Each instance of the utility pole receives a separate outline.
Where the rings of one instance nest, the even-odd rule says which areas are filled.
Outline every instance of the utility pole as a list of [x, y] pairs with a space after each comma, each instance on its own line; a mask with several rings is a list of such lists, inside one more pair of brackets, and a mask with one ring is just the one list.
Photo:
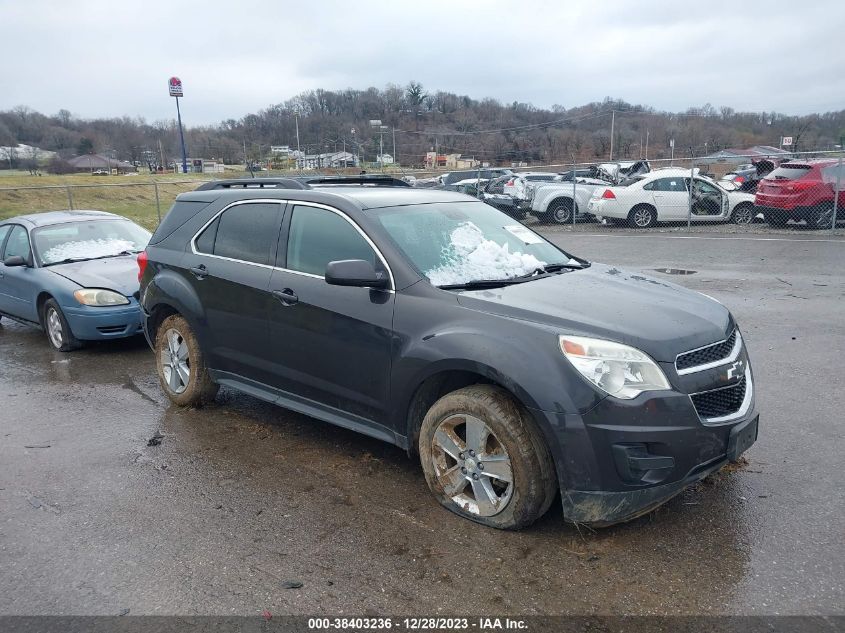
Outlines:
[[187, 161], [186, 150], [183, 131], [179, 102], [179, 98], [180, 97], [176, 96], [177, 117], [179, 129], [180, 141], [181, 145], [182, 163], [182, 169], [183, 173], [187, 173]]
[[396, 146], [395, 125], [392, 130], [393, 140], [393, 159], [394, 165], [398, 164], [398, 160], [396, 152]]
[[647, 160], [648, 159], [648, 155], [649, 135], [649, 130], [647, 127], [646, 136], [645, 155], [645, 159]]
[[297, 166], [301, 158], [300, 145], [300, 139], [298, 126], [299, 112], [298, 110], [295, 110], [296, 137], [297, 143]]
[[609, 161], [613, 160], [612, 159], [614, 140], [615, 116], [615, 110], [612, 110], [612, 120], [611, 125], [610, 140]]
[[160, 152], [161, 164], [162, 169], [166, 168], [165, 158], [164, 156], [163, 147], [160, 139], [158, 139], [159, 151]]

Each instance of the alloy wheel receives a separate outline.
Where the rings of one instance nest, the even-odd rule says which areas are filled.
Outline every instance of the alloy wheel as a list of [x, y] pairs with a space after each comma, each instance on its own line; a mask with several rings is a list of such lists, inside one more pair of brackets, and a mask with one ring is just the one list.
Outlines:
[[748, 224], [752, 223], [755, 215], [750, 207], [743, 205], [734, 210], [733, 215], [733, 222], [737, 224]]
[[432, 441], [432, 458], [437, 480], [446, 495], [456, 504], [468, 512], [483, 517], [495, 516], [506, 507], [511, 498], [514, 485], [511, 460], [504, 446], [485, 422], [471, 415], [455, 414], [440, 421]]
[[171, 328], [165, 332], [166, 348], [161, 350], [160, 357], [160, 362], [165, 380], [168, 387], [173, 393], [178, 394], [182, 393], [186, 390], [190, 380], [190, 356], [187, 344], [183, 336], [175, 329]]
[[641, 208], [634, 212], [634, 222], [638, 227], [642, 228], [646, 228], [650, 226], [652, 222], [652, 213], [649, 209]]

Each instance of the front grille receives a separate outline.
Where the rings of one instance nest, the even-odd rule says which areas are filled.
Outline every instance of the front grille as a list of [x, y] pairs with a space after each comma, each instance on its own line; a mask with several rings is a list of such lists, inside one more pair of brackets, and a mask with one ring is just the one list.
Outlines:
[[729, 356], [736, 342], [737, 331], [735, 329], [725, 341], [679, 355], [676, 360], [676, 367], [679, 371], [725, 359]]
[[736, 413], [741, 407], [746, 395], [746, 376], [736, 383], [730, 386], [696, 394], [690, 396], [699, 416], [703, 418], [718, 418]]

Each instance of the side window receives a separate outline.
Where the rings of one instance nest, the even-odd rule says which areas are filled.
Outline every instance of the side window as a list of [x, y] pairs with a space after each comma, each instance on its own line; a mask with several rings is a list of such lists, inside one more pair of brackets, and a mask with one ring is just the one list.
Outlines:
[[[270, 265], [278, 235], [278, 222], [281, 211], [281, 205], [276, 203], [247, 203], [234, 206], [225, 211], [197, 240], [198, 251], [201, 240], [204, 248], [208, 248], [209, 242], [213, 241], [213, 255], [261, 264]], [[217, 230], [213, 238], [209, 231], [213, 226]]]
[[710, 184], [704, 181], [696, 179], [694, 182], [694, 188], [696, 192], [705, 195], [711, 195], [719, 193], [718, 189]]
[[650, 191], [655, 189], [655, 187], [656, 181], [652, 181], [643, 185], [643, 190], [648, 190]]
[[2, 255], [3, 248], [3, 244], [6, 237], [13, 225], [5, 225], [0, 227], [0, 255]]
[[219, 216], [198, 236], [195, 242], [196, 250], [201, 253], [208, 254], [213, 254], [215, 241], [220, 220]]
[[376, 267], [376, 254], [363, 237], [347, 220], [335, 213], [324, 209], [304, 206], [295, 206], [291, 220], [287, 249], [287, 269], [324, 276], [327, 264], [332, 261], [351, 259], [362, 259], [370, 262]]
[[677, 177], [679, 178], [663, 178], [656, 180], [654, 189], [655, 191], [670, 192], [686, 192], [686, 185], [683, 178]]
[[29, 240], [26, 229], [22, 226], [18, 225], [14, 225], [9, 233], [4, 252], [3, 259], [18, 255], [29, 261], [31, 252]]

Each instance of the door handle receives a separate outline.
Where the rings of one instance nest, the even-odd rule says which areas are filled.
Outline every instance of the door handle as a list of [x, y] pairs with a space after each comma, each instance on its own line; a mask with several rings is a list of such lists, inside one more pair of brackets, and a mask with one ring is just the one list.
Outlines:
[[201, 264], [199, 266], [190, 268], [190, 272], [198, 279], [203, 279], [209, 274], [205, 265]]
[[271, 291], [272, 295], [279, 300], [280, 300], [283, 305], [288, 306], [295, 305], [298, 301], [298, 297], [294, 291], [289, 288], [286, 288], [280, 291], [276, 290]]

